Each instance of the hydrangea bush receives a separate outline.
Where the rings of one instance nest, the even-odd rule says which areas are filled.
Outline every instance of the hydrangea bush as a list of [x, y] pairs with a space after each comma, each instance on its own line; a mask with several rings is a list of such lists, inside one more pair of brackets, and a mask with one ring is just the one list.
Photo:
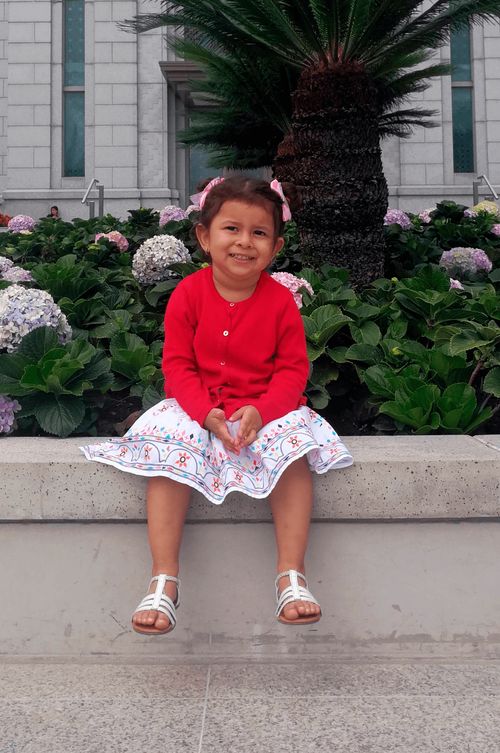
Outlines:
[[182, 242], [172, 235], [158, 235], [146, 240], [135, 253], [132, 265], [132, 272], [137, 281], [143, 285], [147, 285], [163, 281], [175, 275], [169, 268], [171, 264], [189, 262], [191, 258], [188, 250]]
[[173, 205], [167, 205], [161, 210], [160, 215], [159, 223], [160, 227], [172, 221], [181, 221], [187, 218], [187, 213], [181, 208], [177, 206]]
[[66, 343], [71, 339], [72, 331], [64, 314], [48, 292], [42, 290], [28, 289], [16, 284], [14, 284], [0, 291], [0, 351], [14, 352], [24, 336], [38, 327], [47, 326], [55, 329], [60, 343]]
[[18, 214], [20, 215], [16, 215], [10, 219], [7, 226], [13, 232], [32, 231], [36, 224], [35, 220], [31, 217], [26, 215]]

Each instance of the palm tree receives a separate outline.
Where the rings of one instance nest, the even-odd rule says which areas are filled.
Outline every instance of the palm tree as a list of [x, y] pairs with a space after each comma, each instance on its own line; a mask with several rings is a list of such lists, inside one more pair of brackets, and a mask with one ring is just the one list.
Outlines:
[[500, 0], [437, 0], [427, 7], [417, 0], [174, 0], [162, 3], [164, 12], [139, 15], [122, 26], [138, 32], [167, 25], [187, 30], [187, 39], [179, 38], [175, 49], [187, 59], [197, 62], [206, 77], [201, 89], [214, 100], [213, 109], [199, 114], [184, 136], [185, 142], [205, 145], [220, 155], [212, 164], [246, 168], [272, 164], [277, 179], [293, 181], [301, 190], [304, 205], [296, 217], [303, 246], [305, 262], [319, 267], [324, 262], [349, 268], [354, 285], [361, 286], [383, 275], [384, 259], [383, 218], [387, 208], [387, 186], [382, 167], [380, 141], [385, 135], [408, 136], [416, 125], [431, 127], [434, 111], [403, 105], [409, 96], [428, 87], [431, 78], [450, 73], [450, 66], [430, 62], [436, 48], [447, 42], [451, 31], [472, 23], [500, 18]]

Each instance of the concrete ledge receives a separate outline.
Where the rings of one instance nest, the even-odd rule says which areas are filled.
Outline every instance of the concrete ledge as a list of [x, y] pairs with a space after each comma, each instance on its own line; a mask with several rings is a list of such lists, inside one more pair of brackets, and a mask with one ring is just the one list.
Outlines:
[[[343, 437], [355, 460], [354, 466], [315, 477], [315, 500], [314, 519], [320, 521], [358, 520], [453, 519], [500, 518], [500, 435], [444, 436]], [[143, 521], [145, 517], [144, 494], [146, 480], [104, 465], [86, 461], [79, 449], [79, 445], [101, 441], [97, 438], [62, 439], [7, 437], [0, 440], [0, 521]], [[271, 520], [266, 500], [256, 500], [234, 493], [220, 507], [209, 503], [200, 494], [194, 494], [188, 522], [254, 522]]]

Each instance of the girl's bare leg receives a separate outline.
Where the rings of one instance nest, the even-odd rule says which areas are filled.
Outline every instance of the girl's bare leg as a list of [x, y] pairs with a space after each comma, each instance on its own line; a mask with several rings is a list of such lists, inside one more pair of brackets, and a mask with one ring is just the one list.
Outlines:
[[[147, 506], [148, 534], [152, 557], [152, 576], [162, 573], [177, 577], [179, 570], [179, 556], [184, 523], [190, 500], [190, 487], [165, 477], [153, 477], [148, 480], [147, 493]], [[134, 613], [133, 620], [135, 624], [163, 630], [168, 627], [169, 621], [166, 615], [155, 610]], [[176, 585], [172, 582], [166, 582], [164, 592], [174, 601], [176, 596]], [[155, 581], [148, 592], [154, 592], [156, 585]]]
[[[277, 549], [277, 572], [293, 569], [305, 574], [305, 567], [304, 563], [307, 546], [313, 499], [312, 488], [312, 479], [306, 457], [302, 457], [290, 465], [283, 474], [270, 496], [270, 503], [274, 521]], [[291, 603], [284, 608], [283, 615], [288, 619], [292, 620], [301, 617], [309, 617], [319, 614], [320, 609], [315, 603], [298, 601]], [[280, 591], [290, 584], [289, 577], [283, 577], [279, 585]]]

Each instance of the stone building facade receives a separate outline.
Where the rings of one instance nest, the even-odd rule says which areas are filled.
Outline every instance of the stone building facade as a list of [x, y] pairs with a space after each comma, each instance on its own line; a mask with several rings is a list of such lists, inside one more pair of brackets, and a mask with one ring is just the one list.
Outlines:
[[[136, 36], [118, 29], [117, 22], [143, 12], [158, 12], [159, 4], [150, 0], [11, 0], [0, 3], [0, 213], [25, 213], [37, 217], [48, 213], [49, 206], [57, 203], [64, 218], [89, 215], [80, 200], [93, 177], [104, 186], [105, 211], [124, 217], [128, 209], [140, 206], [160, 207], [168, 203], [186, 204], [194, 180], [206, 173], [202, 152], [184, 149], [177, 144], [176, 134], [185, 124], [190, 108], [201, 105], [187, 91], [186, 81], [194, 75], [189, 65], [176, 59], [164, 30], [156, 30]], [[430, 130], [418, 128], [408, 140], [391, 138], [383, 144], [384, 167], [390, 188], [391, 206], [415, 210], [430, 206], [444, 197], [472, 204], [472, 182], [478, 174], [486, 174], [494, 185], [500, 185], [500, 23], [474, 27], [470, 36], [470, 72], [463, 81], [453, 82], [448, 77], [437, 80], [414, 102], [440, 111], [440, 127]], [[472, 169], [457, 171], [453, 105], [454, 86], [469, 87], [472, 106]], [[436, 52], [437, 59], [450, 60], [449, 47]]]

